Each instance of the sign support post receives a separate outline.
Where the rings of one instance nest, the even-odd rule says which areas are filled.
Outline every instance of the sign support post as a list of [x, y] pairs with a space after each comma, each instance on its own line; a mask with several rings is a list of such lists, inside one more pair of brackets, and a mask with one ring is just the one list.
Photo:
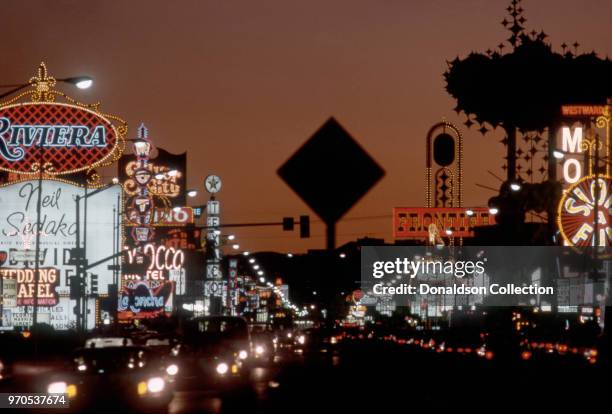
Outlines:
[[208, 303], [208, 315], [221, 315], [223, 311], [223, 287], [222, 274], [220, 266], [221, 257], [220, 244], [221, 239], [220, 222], [220, 202], [216, 200], [215, 195], [221, 188], [221, 181], [219, 177], [215, 175], [208, 175], [205, 180], [205, 190], [211, 194], [211, 196], [207, 204], [207, 225], [208, 229], [206, 241], [207, 248], [206, 261], [206, 271], [204, 289], [204, 295]]

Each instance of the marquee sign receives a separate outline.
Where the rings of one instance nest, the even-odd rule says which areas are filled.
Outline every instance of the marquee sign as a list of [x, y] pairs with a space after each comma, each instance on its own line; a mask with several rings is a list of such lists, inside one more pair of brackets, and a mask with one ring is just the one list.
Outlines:
[[149, 194], [153, 195], [161, 199], [159, 205], [165, 207], [169, 208], [186, 205], [186, 153], [178, 154], [173, 154], [161, 148], [157, 148], [157, 156], [154, 158], [150, 158], [144, 168], [140, 167], [137, 158], [132, 154], [124, 154], [119, 161], [119, 171], [123, 183], [126, 196], [133, 196], [139, 193], [138, 190], [139, 186], [146, 186]]
[[428, 238], [430, 234], [430, 225], [434, 224], [441, 235], [447, 230], [452, 230], [453, 237], [473, 237], [473, 227], [480, 226], [491, 225], [495, 224], [495, 216], [489, 212], [489, 208], [473, 208], [471, 209], [459, 207], [421, 208], [422, 207], [412, 208], [401, 207], [393, 209], [393, 224], [394, 238]]
[[612, 224], [611, 220], [612, 210], [612, 179], [608, 176], [600, 176], [598, 180], [593, 176], [587, 176], [569, 187], [564, 193], [558, 206], [558, 224], [562, 237], [567, 245], [580, 247], [597, 246], [612, 246]]
[[118, 319], [123, 321], [137, 319], [153, 318], [164, 315], [168, 315], [172, 312], [173, 294], [173, 282], [169, 281], [130, 281], [124, 285], [119, 297], [118, 310]]
[[561, 113], [563, 117], [574, 118], [584, 118], [595, 117], [600, 116], [605, 114], [606, 106], [604, 105], [562, 105], [561, 109]]
[[182, 271], [185, 260], [185, 255], [183, 250], [152, 243], [147, 243], [142, 246], [141, 252], [136, 248], [129, 249], [127, 246], [124, 248], [127, 253], [127, 260], [124, 266], [124, 279], [166, 280], [169, 279], [171, 273]]
[[[70, 251], [75, 247], [76, 233], [76, 210], [75, 197], [84, 195], [84, 188], [55, 179], [43, 179], [42, 186], [40, 233], [40, 267], [56, 269], [58, 281], [54, 288], [61, 294], [69, 294], [68, 278], [75, 273], [75, 266], [70, 263]], [[21, 181], [0, 186], [0, 247], [9, 255], [2, 271], [19, 282], [19, 272], [34, 268], [34, 263], [36, 244], [38, 179]], [[88, 221], [87, 232], [87, 257], [92, 262], [112, 255], [114, 246], [113, 223], [115, 215], [113, 209], [117, 210], [122, 204], [117, 202], [121, 194], [121, 187], [117, 184], [98, 194], [88, 204], [88, 216], [96, 219]], [[107, 285], [113, 283], [113, 274], [107, 267], [108, 263], [104, 263], [90, 269], [91, 272], [98, 275], [100, 294], [107, 294]], [[84, 217], [84, 203], [81, 203], [81, 218]], [[83, 241], [85, 236], [83, 225], [81, 226]], [[33, 275], [24, 275], [24, 279], [31, 279]], [[71, 312], [72, 307], [66, 307], [66, 312]]]
[[[54, 78], [47, 75], [45, 63], [40, 64], [37, 76], [30, 80], [33, 88], [0, 105], [0, 170], [23, 175], [38, 174], [42, 165], [45, 174], [51, 176], [69, 174], [110, 164], [120, 156], [124, 146], [124, 135], [128, 129], [124, 120], [99, 112], [99, 104], [89, 105], [78, 103], [61, 92], [52, 89], [56, 82]], [[56, 102], [57, 96], [65, 97], [66, 103]]]
[[[38, 269], [40, 277], [35, 277], [35, 270], [27, 268], [8, 268], [0, 269], [0, 278], [3, 280], [9, 280], [15, 282], [16, 300], [14, 306], [34, 305], [34, 297], [36, 297], [39, 306], [55, 306], [58, 302], [58, 296], [56, 289], [60, 281], [59, 279], [60, 273], [59, 269], [52, 267]], [[39, 292], [35, 296], [35, 290]]]

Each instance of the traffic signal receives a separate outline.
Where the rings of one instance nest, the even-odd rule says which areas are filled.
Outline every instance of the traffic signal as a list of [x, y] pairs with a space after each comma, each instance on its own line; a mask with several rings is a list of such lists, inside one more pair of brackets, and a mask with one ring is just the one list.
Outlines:
[[283, 231], [293, 231], [294, 229], [294, 221], [293, 217], [284, 217], [282, 223]]
[[309, 238], [310, 236], [310, 221], [309, 216], [305, 215], [301, 216], [300, 217], [300, 238]]
[[90, 288], [91, 286], [91, 292], [89, 292], [93, 295], [97, 295], [98, 293], [98, 275], [96, 274], [91, 274], [91, 283]]
[[76, 300], [82, 297], [82, 281], [76, 276], [70, 276], [69, 279], [70, 295], [70, 299]]
[[81, 248], [71, 248], [69, 251], [69, 259], [67, 264], [70, 265], [76, 265], [80, 264], [83, 260], [84, 256], [84, 250]]
[[100, 309], [110, 314], [114, 314], [115, 310], [117, 309], [118, 293], [118, 288], [116, 284], [108, 284], [108, 297], [101, 299], [100, 304]]

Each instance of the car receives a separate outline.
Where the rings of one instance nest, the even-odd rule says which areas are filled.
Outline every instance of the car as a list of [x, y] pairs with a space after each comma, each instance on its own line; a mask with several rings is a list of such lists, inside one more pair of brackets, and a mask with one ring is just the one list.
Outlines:
[[144, 346], [149, 352], [152, 357], [157, 359], [157, 363], [164, 367], [169, 382], [174, 382], [180, 370], [180, 360], [179, 356], [181, 347], [177, 340], [169, 338], [159, 337], [152, 337], [145, 341]]
[[85, 340], [85, 348], [97, 348], [112, 347], [131, 346], [135, 345], [132, 339], [127, 337], [93, 337]]
[[254, 365], [266, 365], [274, 361], [276, 352], [276, 347], [271, 333], [265, 332], [258, 332], [252, 334], [251, 339], [252, 337], [253, 358], [252, 358]]
[[158, 363], [157, 359], [144, 347], [128, 345], [95, 347], [91, 342], [89, 347], [77, 349], [64, 370], [55, 372], [46, 378], [46, 384], [40, 392], [67, 394], [71, 401], [71, 409], [78, 412], [94, 409], [120, 407], [139, 412], [152, 412], [165, 411], [173, 396], [173, 388], [167, 377], [164, 366]]
[[198, 389], [214, 393], [237, 389], [245, 385], [248, 380], [248, 360], [252, 357], [250, 336], [247, 323], [243, 318], [222, 316], [211, 316], [194, 318], [183, 322], [181, 329], [181, 339], [179, 359], [182, 368], [177, 379], [181, 389]]

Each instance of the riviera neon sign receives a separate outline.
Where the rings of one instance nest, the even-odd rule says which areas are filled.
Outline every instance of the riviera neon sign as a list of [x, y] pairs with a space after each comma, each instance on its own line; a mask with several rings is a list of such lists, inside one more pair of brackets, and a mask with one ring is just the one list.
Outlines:
[[100, 111], [100, 104], [83, 104], [54, 89], [57, 80], [48, 75], [45, 64], [41, 63], [38, 69], [38, 75], [30, 80], [31, 88], [4, 102], [0, 102], [0, 170], [23, 176], [40, 174], [41, 169], [47, 177], [71, 174], [86, 170], [93, 182], [99, 179], [99, 175], [89, 173], [97, 168], [109, 165], [118, 160], [125, 146], [125, 135], [127, 131], [127, 123], [120, 118]]
[[84, 125], [11, 125], [11, 121], [3, 116], [0, 120], [0, 155], [9, 161], [13, 162], [22, 160], [26, 153], [24, 147], [42, 146], [47, 147], [104, 148], [107, 146], [106, 129], [103, 125], [98, 125], [92, 128]]

